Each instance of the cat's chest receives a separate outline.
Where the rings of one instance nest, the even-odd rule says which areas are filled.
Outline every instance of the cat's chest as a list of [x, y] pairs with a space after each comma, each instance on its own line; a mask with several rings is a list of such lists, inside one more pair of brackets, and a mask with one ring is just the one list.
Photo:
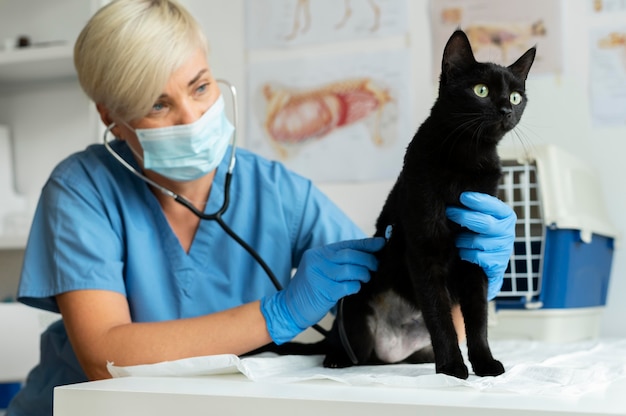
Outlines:
[[458, 167], [446, 168], [441, 167], [418, 171], [416, 175], [410, 180], [415, 188], [421, 189], [426, 194], [440, 194], [446, 202], [453, 202], [457, 201], [460, 194], [466, 191], [474, 191], [494, 195], [501, 177], [501, 169], [499, 165], [489, 165], [462, 169]]

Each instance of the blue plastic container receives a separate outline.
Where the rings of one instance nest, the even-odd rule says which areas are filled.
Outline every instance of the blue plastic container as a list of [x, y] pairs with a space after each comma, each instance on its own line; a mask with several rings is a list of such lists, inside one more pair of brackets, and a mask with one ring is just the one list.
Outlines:
[[[511, 265], [507, 270], [501, 295], [496, 299], [496, 307], [504, 309], [513, 308], [518, 309], [525, 308], [532, 303], [544, 309], [559, 308], [575, 308], [605, 306], [606, 302], [614, 250], [614, 238], [593, 234], [590, 242], [582, 241], [580, 230], [570, 230], [546, 228], [543, 242], [535, 242], [531, 250], [542, 253], [542, 259], [532, 262], [532, 268], [541, 267], [541, 281], [537, 278], [529, 279], [524, 288], [517, 282], [517, 290], [537, 293], [533, 298], [506, 296], [512, 285], [510, 275]], [[516, 243], [514, 251], [517, 256], [523, 258], [527, 256], [525, 245]], [[518, 273], [526, 274], [524, 261], [515, 266]]]
[[21, 383], [0, 383], [0, 409], [7, 409], [8, 405], [11, 400], [17, 393], [21, 388]]
[[614, 242], [613, 238], [593, 234], [591, 242], [587, 243], [581, 240], [579, 230], [547, 230], [543, 273], [543, 287], [541, 291], [540, 299], [543, 304], [543, 308], [570, 308], [604, 306], [606, 302], [614, 248]]

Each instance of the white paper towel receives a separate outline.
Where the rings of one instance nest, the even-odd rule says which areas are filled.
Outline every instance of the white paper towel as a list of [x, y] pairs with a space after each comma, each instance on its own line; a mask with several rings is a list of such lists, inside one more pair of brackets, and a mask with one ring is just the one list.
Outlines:
[[251, 380], [278, 383], [287, 383], [318, 379], [329, 379], [353, 385], [381, 384], [391, 386], [425, 388], [439, 388], [459, 386], [468, 386], [481, 391], [506, 392], [539, 395], [578, 395], [605, 387], [616, 380], [626, 377], [626, 340], [600, 340], [565, 344], [546, 343], [534, 341], [492, 341], [491, 346], [495, 357], [502, 361], [506, 369], [505, 374], [495, 377], [478, 377], [472, 374], [467, 381], [441, 374], [435, 374], [434, 364], [421, 364], [417, 365], [401, 364], [374, 366], [358, 366], [342, 369], [329, 369], [322, 366], [323, 356], [279, 356], [267, 354], [243, 358], [232, 355], [205, 356], [148, 365], [118, 367], [111, 363], [107, 365], [112, 377], [135, 376], [206, 376], [240, 372]]

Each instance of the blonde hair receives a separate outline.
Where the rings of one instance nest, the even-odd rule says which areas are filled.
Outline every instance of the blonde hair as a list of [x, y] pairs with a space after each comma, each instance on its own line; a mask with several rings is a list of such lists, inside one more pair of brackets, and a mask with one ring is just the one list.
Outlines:
[[207, 41], [197, 22], [186, 9], [173, 0], [115, 0], [99, 10], [89, 21], [81, 32], [74, 46], [74, 63], [81, 86], [85, 92], [95, 103], [103, 105], [109, 111], [127, 121], [143, 117], [148, 113], [161, 93], [172, 73], [192, 56], [201, 47], [208, 54]]

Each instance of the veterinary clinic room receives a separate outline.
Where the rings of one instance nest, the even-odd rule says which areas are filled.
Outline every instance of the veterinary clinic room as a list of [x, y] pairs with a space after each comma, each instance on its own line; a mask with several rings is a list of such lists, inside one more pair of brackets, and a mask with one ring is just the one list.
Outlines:
[[0, 0], [0, 416], [271, 415], [626, 415], [626, 0]]

